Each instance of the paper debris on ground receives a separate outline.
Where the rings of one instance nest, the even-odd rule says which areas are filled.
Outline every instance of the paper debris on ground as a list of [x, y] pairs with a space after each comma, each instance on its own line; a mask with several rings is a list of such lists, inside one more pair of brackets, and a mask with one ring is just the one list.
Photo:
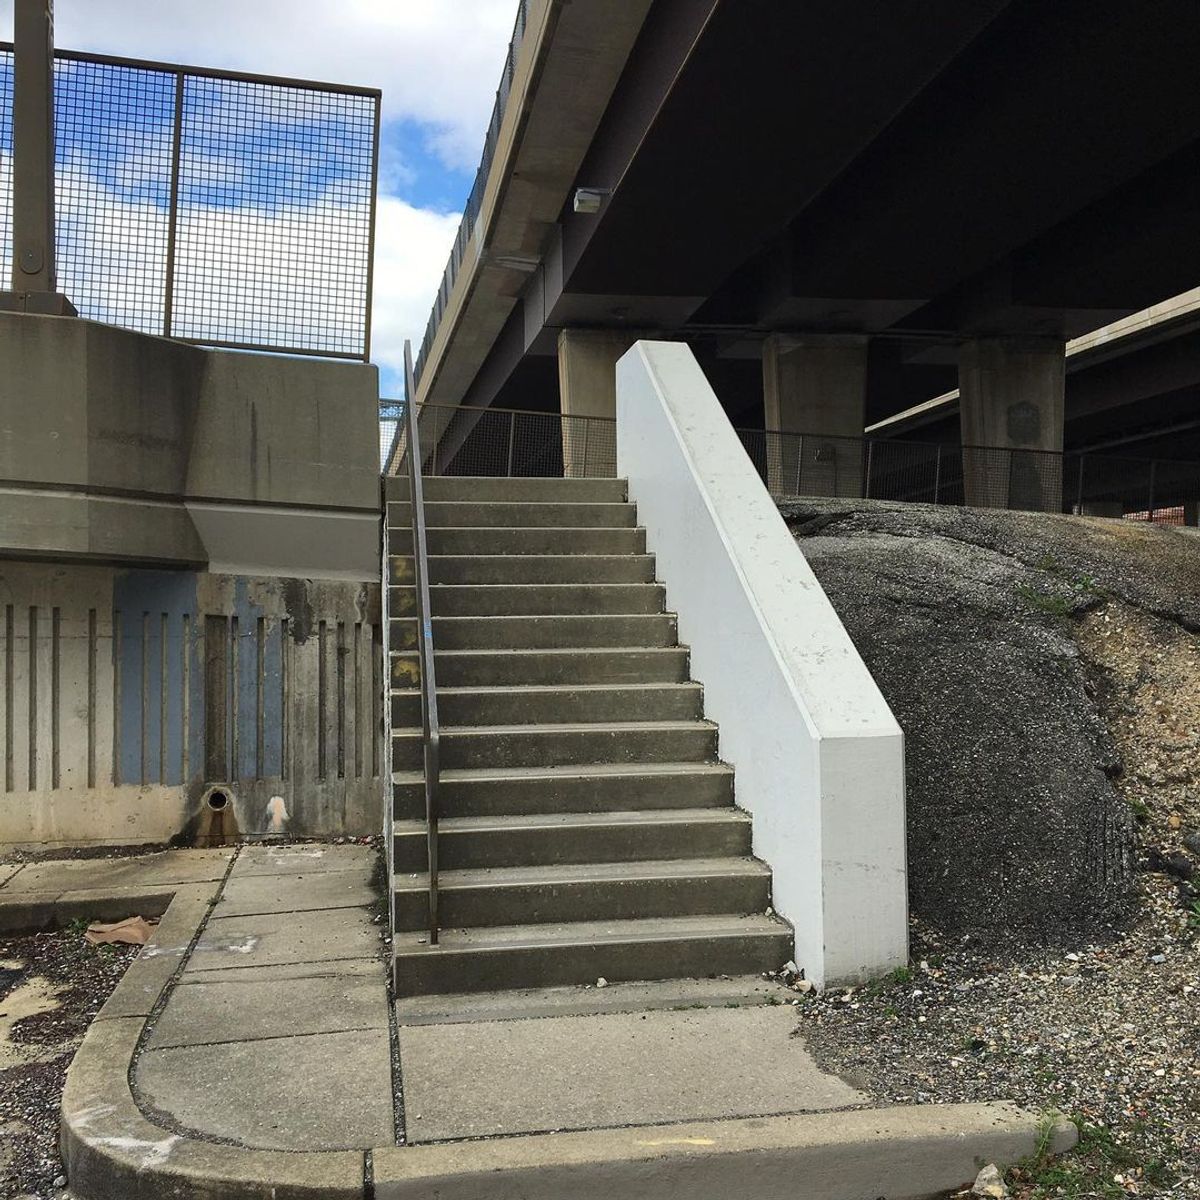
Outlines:
[[139, 915], [113, 923], [92, 922], [85, 934], [85, 939], [92, 945], [111, 943], [118, 943], [132, 945], [145, 945], [153, 933], [158, 921], [148, 921]]

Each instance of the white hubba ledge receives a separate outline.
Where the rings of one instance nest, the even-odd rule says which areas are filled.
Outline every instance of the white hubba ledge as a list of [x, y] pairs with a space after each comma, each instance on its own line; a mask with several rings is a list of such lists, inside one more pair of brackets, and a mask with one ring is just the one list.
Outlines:
[[752, 814], [754, 851], [774, 870], [774, 908], [795, 926], [797, 962], [818, 987], [876, 976], [907, 962], [907, 888], [903, 735], [893, 715], [756, 471], [689, 348], [681, 343], [638, 342], [617, 365], [617, 455], [619, 472], [627, 481], [684, 643], [690, 646], [693, 677], [704, 685], [706, 715], [719, 724], [721, 758], [735, 767], [737, 803]]

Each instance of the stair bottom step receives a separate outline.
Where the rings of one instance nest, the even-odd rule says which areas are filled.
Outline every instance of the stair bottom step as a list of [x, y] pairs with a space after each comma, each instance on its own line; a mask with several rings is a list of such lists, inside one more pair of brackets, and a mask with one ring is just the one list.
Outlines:
[[777, 970], [791, 957], [793, 941], [790, 927], [777, 918], [762, 916], [709, 916], [495, 927], [486, 929], [442, 930], [439, 946], [430, 946], [421, 934], [397, 934], [395, 942], [395, 986], [397, 997], [453, 992], [478, 992], [587, 983], [603, 978], [610, 982], [750, 974]]

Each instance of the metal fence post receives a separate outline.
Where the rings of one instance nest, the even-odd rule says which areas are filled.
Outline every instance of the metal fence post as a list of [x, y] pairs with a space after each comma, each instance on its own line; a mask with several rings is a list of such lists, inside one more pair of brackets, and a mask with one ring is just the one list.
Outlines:
[[1147, 513], [1147, 519], [1148, 523], [1153, 523], [1155, 510], [1156, 474], [1157, 460], [1151, 460], [1149, 467], [1149, 491]]
[[57, 291], [54, 176], [55, 154], [53, 87], [53, 0], [15, 0], [14, 15], [12, 128], [13, 148], [12, 181], [12, 245], [11, 294], [0, 297], [0, 307], [56, 315], [75, 315], [75, 308]]
[[1077, 490], [1076, 515], [1083, 515], [1084, 491], [1084, 473], [1085, 469], [1086, 455], [1082, 453], [1078, 456], [1078, 469]]
[[179, 185], [185, 85], [185, 75], [179, 70], [176, 74], [175, 95], [175, 105], [171, 154], [170, 183], [164, 290], [164, 318], [163, 335], [169, 338], [172, 333], [179, 195]]
[[515, 432], [516, 412], [510, 412], [509, 428], [508, 449], [507, 476], [512, 478], [514, 466], [514, 454]]
[[864, 491], [864, 498], [870, 499], [874, 439], [867, 440], [867, 454], [865, 478]]
[[940, 501], [940, 485], [942, 461], [942, 445], [938, 443], [935, 464], [935, 473], [933, 502], [936, 506]]

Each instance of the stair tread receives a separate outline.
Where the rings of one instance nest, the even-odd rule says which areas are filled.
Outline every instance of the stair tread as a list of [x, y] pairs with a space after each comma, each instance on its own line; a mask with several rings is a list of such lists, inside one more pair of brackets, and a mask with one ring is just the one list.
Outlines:
[[[671, 859], [448, 870], [439, 872], [439, 889], [522, 885], [526, 884], [597, 883], [610, 880], [635, 881], [665, 878], [692, 879], [726, 876], [770, 877], [770, 870], [762, 861], [748, 857], [728, 856], [719, 858]], [[398, 889], [421, 891], [428, 888], [428, 873], [397, 875], [396, 884]]]
[[[616, 778], [655, 775], [732, 775], [733, 768], [721, 762], [682, 762], [609, 763], [575, 764], [557, 766], [464, 768], [443, 769], [440, 773], [441, 780], [466, 782], [513, 781], [548, 778], [577, 777], [611, 777]], [[423, 784], [424, 776], [420, 770], [393, 772], [392, 779], [393, 784]]]
[[[700, 719], [687, 720], [662, 720], [619, 722], [587, 722], [467, 726], [469, 725], [442, 727], [443, 734], [494, 736], [498, 734], [511, 734], [515, 736], [526, 736], [533, 731], [547, 731], [556, 735], [602, 731], [643, 733], [649, 731], [675, 732], [697, 730], [716, 730], [716, 725], [712, 722]], [[424, 736], [421, 729], [394, 730], [392, 738], [419, 739]]]
[[[644, 825], [747, 824], [751, 819], [749, 813], [732, 806], [685, 809], [667, 809], [589, 812], [563, 812], [544, 814], [519, 814], [490, 817], [446, 817], [439, 820], [439, 829], [442, 834], [528, 831], [541, 829], [594, 828]], [[393, 835], [425, 836], [426, 824], [424, 820], [394, 820]]]
[[581, 944], [603, 945], [702, 938], [777, 936], [791, 933], [787, 923], [775, 916], [730, 914], [715, 916], [662, 917], [591, 922], [555, 923], [532, 925], [493, 926], [440, 930], [440, 946], [429, 946], [421, 932], [396, 933], [394, 941], [397, 957], [456, 951], [465, 953], [506, 949], [567, 947]]
[[[443, 615], [433, 614], [433, 622], [461, 622], [500, 621], [525, 622], [537, 620], [593, 622], [613, 620], [629, 620], [660, 621], [666, 618], [673, 618], [677, 615], [672, 610], [648, 613], [642, 612], [620, 613], [558, 613], [536, 614], [487, 614]], [[412, 614], [391, 616], [391, 620], [415, 620]]]
[[[618, 691], [652, 691], [667, 692], [696, 691], [701, 689], [701, 685], [694, 681], [648, 681], [646, 682], [530, 684], [471, 686], [460, 685], [436, 688], [438, 695], [466, 696], [503, 694], [517, 697], [566, 692], [589, 692], [596, 693]], [[405, 697], [422, 694], [418, 688], [403, 689], [391, 688], [391, 695]]]
[[[624, 654], [677, 654], [688, 650], [687, 645], [678, 644], [670, 646], [646, 646], [642, 645], [582, 647], [527, 647], [490, 649], [481, 647], [477, 648], [445, 649], [434, 647], [437, 657], [446, 656], [486, 655], [496, 658], [511, 658], [516, 655], [556, 655], [571, 654], [575, 655]], [[417, 654], [416, 648], [390, 650], [391, 655], [411, 657]]]
[[[520, 530], [541, 533], [561, 532], [577, 534], [581, 532], [619, 532], [644, 531], [644, 527], [634, 525], [630, 526], [616, 525], [591, 526], [571, 525], [514, 525], [510, 526], [448, 525], [429, 526], [428, 532], [465, 531], [493, 534], [500, 530]], [[389, 532], [411, 532], [411, 526], [408, 522], [396, 525], [389, 525]], [[409, 555], [392, 555], [392, 557], [412, 557]], [[485, 556], [468, 555], [473, 558]], [[626, 507], [624, 504], [616, 507]]]
[[[537, 555], [522, 555], [502, 552], [493, 554], [476, 554], [468, 553], [438, 554], [432, 553], [427, 556], [431, 564], [444, 560], [453, 561], [469, 560], [474, 561], [512, 560], [523, 565], [538, 559], [561, 561], [584, 559], [590, 564], [606, 559], [622, 562], [633, 562], [639, 565], [646, 565], [655, 559], [651, 552], [632, 552], [626, 553], [612, 552], [605, 554], [582, 554], [569, 552], [549, 552]], [[410, 554], [390, 554], [388, 559], [399, 561], [410, 559]], [[633, 583], [659, 583], [655, 580], [645, 581], [629, 581]], [[478, 586], [470, 583], [447, 586]], [[403, 586], [398, 583], [391, 586]]]

